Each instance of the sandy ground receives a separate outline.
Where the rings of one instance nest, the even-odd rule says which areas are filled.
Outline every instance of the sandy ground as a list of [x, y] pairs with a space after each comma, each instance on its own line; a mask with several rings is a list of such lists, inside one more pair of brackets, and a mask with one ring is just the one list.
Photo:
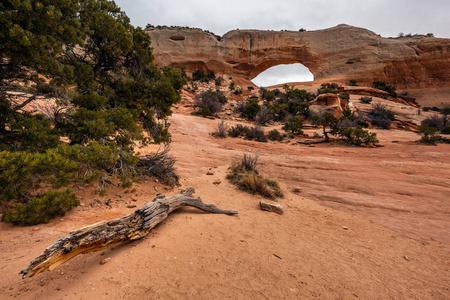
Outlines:
[[[171, 154], [177, 158], [182, 188], [192, 186], [203, 200], [224, 209], [238, 210], [238, 216], [212, 215], [189, 209], [182, 209], [173, 213], [144, 239], [100, 252], [80, 255], [53, 271], [22, 280], [18, 272], [55, 240], [75, 229], [99, 221], [120, 217], [135, 210], [130, 204], [139, 206], [151, 200], [158, 191], [169, 195], [178, 192], [178, 188], [168, 190], [153, 181], [141, 182], [130, 192], [112, 187], [104, 197], [80, 191], [83, 204], [65, 216], [50, 223], [31, 227], [16, 227], [0, 223], [0, 299], [291, 299], [324, 298], [350, 299], [354, 298], [373, 299], [450, 299], [450, 176], [449, 145], [426, 146], [413, 143], [419, 136], [411, 132], [375, 130], [384, 147], [370, 149], [344, 146], [338, 143], [309, 147], [293, 144], [259, 143], [230, 138], [222, 140], [209, 137], [218, 121], [176, 113], [171, 120], [173, 137]], [[262, 171], [279, 180], [287, 195], [280, 202], [286, 211], [283, 215], [260, 211], [258, 205], [260, 198], [237, 190], [225, 180], [228, 166], [244, 152], [259, 155]], [[112, 259], [102, 266], [98, 263], [108, 256]], [[111, 199], [112, 208], [104, 204], [105, 199]], [[297, 194], [290, 192], [294, 187], [302, 190]], [[211, 183], [218, 179], [222, 181], [219, 186]], [[151, 147], [140, 152], [144, 153], [155, 149]], [[215, 175], [205, 175], [210, 169]]]

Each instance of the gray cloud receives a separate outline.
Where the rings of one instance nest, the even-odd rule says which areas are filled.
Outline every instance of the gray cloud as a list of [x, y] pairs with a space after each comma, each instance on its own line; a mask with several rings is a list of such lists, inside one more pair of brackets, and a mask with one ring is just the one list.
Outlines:
[[127, 13], [134, 25], [144, 27], [148, 23], [155, 25], [172, 25], [196, 27], [208, 30], [221, 35], [236, 28], [247, 29], [297, 30], [301, 28], [312, 30], [327, 28], [343, 23], [366, 28], [384, 36], [397, 36], [399, 32], [425, 34], [431, 32], [436, 36], [450, 38], [450, 19], [447, 15], [450, 11], [450, 0], [368, 0], [364, 1], [358, 0], [278, 0], [274, 1], [242, 0], [193, 0], [189, 1], [181, 0], [150, 1], [146, 0], [116, 0], [117, 4]]

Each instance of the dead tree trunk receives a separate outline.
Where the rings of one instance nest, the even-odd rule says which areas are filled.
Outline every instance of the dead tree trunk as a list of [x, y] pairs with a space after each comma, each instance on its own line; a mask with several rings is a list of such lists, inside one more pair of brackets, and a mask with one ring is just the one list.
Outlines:
[[193, 188], [188, 188], [179, 194], [167, 198], [162, 195], [156, 197], [153, 201], [146, 204], [130, 214], [119, 219], [108, 221], [103, 221], [77, 230], [72, 232], [68, 235], [59, 239], [45, 250], [44, 252], [31, 261], [29, 265], [20, 272], [23, 278], [30, 277], [47, 270], [52, 270], [72, 258], [81, 253], [86, 253], [98, 251], [114, 245], [122, 244], [139, 239], [147, 235], [150, 230], [167, 218], [168, 214], [177, 209], [184, 206], [192, 206], [207, 212], [213, 213], [233, 215], [238, 213], [234, 211], [222, 210], [211, 204], [204, 204], [199, 197], [195, 198], [191, 197], [195, 191]]

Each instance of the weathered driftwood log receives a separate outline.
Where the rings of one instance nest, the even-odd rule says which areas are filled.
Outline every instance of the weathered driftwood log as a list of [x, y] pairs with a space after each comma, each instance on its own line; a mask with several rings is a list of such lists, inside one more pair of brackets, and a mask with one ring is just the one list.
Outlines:
[[195, 207], [207, 212], [231, 215], [238, 214], [234, 211], [222, 210], [211, 204], [204, 204], [199, 197], [195, 198], [191, 197], [195, 191], [193, 188], [188, 188], [179, 194], [167, 198], [161, 194], [150, 202], [141, 207], [134, 212], [122, 218], [109, 221], [103, 221], [80, 229], [72, 232], [68, 235], [59, 239], [45, 250], [44, 252], [31, 261], [29, 265], [20, 272], [23, 278], [30, 277], [47, 270], [52, 270], [67, 261], [79, 254], [98, 251], [114, 245], [122, 244], [139, 239], [147, 235], [150, 230], [167, 218], [168, 214], [177, 209], [184, 206], [190, 206]]

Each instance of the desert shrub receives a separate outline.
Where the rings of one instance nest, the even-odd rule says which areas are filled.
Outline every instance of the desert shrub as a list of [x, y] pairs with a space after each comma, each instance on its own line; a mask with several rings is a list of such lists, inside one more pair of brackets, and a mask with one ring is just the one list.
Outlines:
[[198, 81], [207, 83], [212, 80], [215, 80], [215, 73], [212, 71], [206, 74], [201, 70], [197, 70], [192, 73], [192, 78], [194, 81]]
[[255, 123], [259, 125], [264, 125], [274, 119], [274, 117], [271, 111], [264, 107], [261, 107], [261, 108], [257, 113], [255, 117]]
[[288, 120], [284, 125], [282, 128], [285, 132], [293, 134], [302, 134], [303, 132], [302, 130], [303, 124], [298, 117], [294, 117], [289, 119]]
[[283, 140], [283, 136], [278, 130], [274, 129], [270, 131], [269, 131], [267, 135], [267, 138], [272, 141], [281, 141]]
[[268, 105], [267, 108], [274, 116], [274, 119], [277, 121], [284, 121], [286, 120], [288, 115], [289, 115], [288, 108], [287, 104], [279, 101], [277, 101]]
[[422, 124], [426, 124], [430, 126], [430, 127], [434, 127], [440, 130], [449, 124], [449, 119], [448, 115], [444, 115], [442, 114], [440, 115], [436, 114], [429, 118], [428, 118], [422, 121]]
[[450, 107], [446, 107], [440, 110], [441, 115], [442, 114], [448, 116], [446, 115], [450, 115]]
[[53, 190], [39, 196], [33, 198], [25, 204], [19, 203], [14, 204], [12, 208], [5, 210], [3, 220], [6, 222], [12, 223], [16, 225], [34, 225], [42, 223], [48, 223], [53, 218], [57, 216], [63, 216], [73, 208], [79, 205], [79, 201], [71, 189], [69, 188], [59, 191]]
[[233, 127], [228, 130], [228, 135], [232, 137], [243, 137], [247, 134], [245, 133], [251, 130], [250, 129], [248, 126], [240, 125], [242, 124], [237, 124], [237, 125]]
[[239, 89], [235, 89], [233, 92], [234, 95], [241, 95], [243, 93], [243, 89], [241, 88], [237, 88]]
[[[309, 119], [310, 123], [315, 126], [322, 126], [323, 130], [323, 134], [326, 140], [330, 139], [328, 134], [333, 134], [336, 132], [338, 125], [339, 120], [332, 114], [328, 112], [326, 112], [321, 115], [312, 115]], [[329, 128], [329, 130], [326, 129]]]
[[[43, 153], [11, 152], [4, 151], [0, 153], [0, 203], [3, 209], [4, 215], [4, 220], [15, 224], [32, 225], [48, 221], [55, 216], [59, 214], [63, 214], [78, 205], [78, 201], [74, 195], [71, 189], [59, 190], [63, 187], [66, 186], [77, 177], [77, 173], [79, 166], [76, 162], [62, 155], [54, 148]], [[45, 191], [44, 188], [52, 188], [53, 190]], [[51, 208], [54, 204], [55, 208]]]
[[372, 146], [377, 145], [379, 141], [376, 137], [376, 133], [370, 133], [369, 131], [362, 129], [359, 125], [355, 128], [347, 127], [343, 127], [339, 128], [337, 132], [340, 138], [345, 141], [349, 144], [359, 146]]
[[242, 108], [241, 112], [241, 116], [250, 120], [253, 120], [256, 116], [259, 111], [260, 111], [261, 107], [258, 103], [258, 101], [253, 99], [250, 99], [252, 100], [246, 102]]
[[446, 125], [448, 126], [443, 127], [440, 131], [441, 134], [450, 134], [450, 126]]
[[358, 84], [357, 85], [357, 80], [353, 79], [350, 79], [348, 84], [351, 86], [357, 86]]
[[260, 142], [267, 142], [268, 140], [264, 132], [260, 126], [249, 127], [238, 124], [228, 130], [228, 135], [232, 137], [242, 137], [247, 140], [254, 140]]
[[221, 120], [221, 122], [219, 122], [216, 129], [212, 134], [214, 137], [221, 138], [226, 138], [229, 127], [225, 120]]
[[370, 104], [372, 101], [372, 97], [366, 96], [364, 96], [360, 98], [361, 103]]
[[264, 132], [260, 126], [255, 126], [251, 128], [249, 129], [251, 130], [246, 131], [244, 138], [244, 139], [249, 140], [253, 140], [259, 142], [266, 142], [268, 141], [267, 137]]
[[289, 100], [287, 103], [287, 110], [289, 113], [290, 114], [294, 116], [298, 115], [302, 115], [307, 118], [308, 117], [310, 116], [310, 111], [309, 107], [310, 107], [309, 103], [305, 101], [304, 102], [300, 102], [296, 100]]
[[257, 155], [245, 154], [244, 154], [242, 158], [240, 163], [244, 168], [247, 171], [257, 172], [257, 167], [258, 157]]
[[278, 90], [279, 93], [276, 95], [286, 99], [286, 101], [291, 100], [298, 102], [310, 101], [314, 99], [314, 95], [303, 89], [302, 90], [298, 89], [293, 88], [295, 87], [289, 87], [286, 83], [283, 87], [286, 93], [282, 93]]
[[143, 176], [154, 177], [158, 178], [161, 183], [171, 186], [177, 185], [179, 181], [179, 177], [176, 173], [176, 169], [174, 166], [176, 162], [176, 159], [169, 155], [170, 147], [166, 147], [161, 151], [159, 151], [140, 157], [136, 167], [137, 172]]
[[372, 125], [375, 126], [385, 129], [389, 129], [392, 122], [395, 118], [395, 115], [393, 111], [389, 109], [387, 105], [381, 103], [377, 103], [373, 105], [373, 108], [367, 115]]
[[261, 94], [261, 98], [264, 99], [270, 103], [271, 102], [274, 100], [275, 100], [275, 95], [273, 91], [269, 90], [263, 89]]
[[235, 89], [235, 83], [233, 82], [232, 81], [229, 85], [229, 89], [230, 91], [234, 91]]
[[438, 131], [437, 128], [431, 126], [425, 123], [424, 123], [419, 126], [419, 132], [422, 136], [420, 141], [421, 143], [432, 144], [434, 145], [435, 144], [440, 140], [440, 138], [437, 134]]
[[250, 192], [254, 194], [259, 194], [264, 197], [271, 199], [274, 199], [279, 197], [283, 197], [283, 193], [277, 182], [273, 180], [266, 177], [259, 173], [256, 167], [257, 160], [257, 156], [245, 155], [244, 154], [244, 158], [239, 162], [235, 162], [231, 167], [231, 171], [226, 178], [233, 184], [237, 186], [242, 190]]
[[374, 81], [372, 85], [373, 87], [374, 88], [388, 92], [392, 97], [397, 97], [396, 88], [395, 86], [386, 84], [385, 82], [381, 81]]
[[333, 93], [337, 94], [338, 92], [338, 84], [334, 83], [323, 83], [319, 89], [317, 90], [318, 94]]
[[194, 97], [194, 109], [197, 109], [197, 114], [201, 114], [204, 117], [214, 115], [222, 110], [222, 103], [223, 101], [221, 93], [209, 90], [199, 94]]
[[440, 109], [437, 107], [423, 107], [423, 111], [433, 111], [440, 112]]
[[346, 100], [349, 100], [350, 99], [350, 95], [347, 93], [341, 93], [340, 95], [339, 93], [339, 98]]

